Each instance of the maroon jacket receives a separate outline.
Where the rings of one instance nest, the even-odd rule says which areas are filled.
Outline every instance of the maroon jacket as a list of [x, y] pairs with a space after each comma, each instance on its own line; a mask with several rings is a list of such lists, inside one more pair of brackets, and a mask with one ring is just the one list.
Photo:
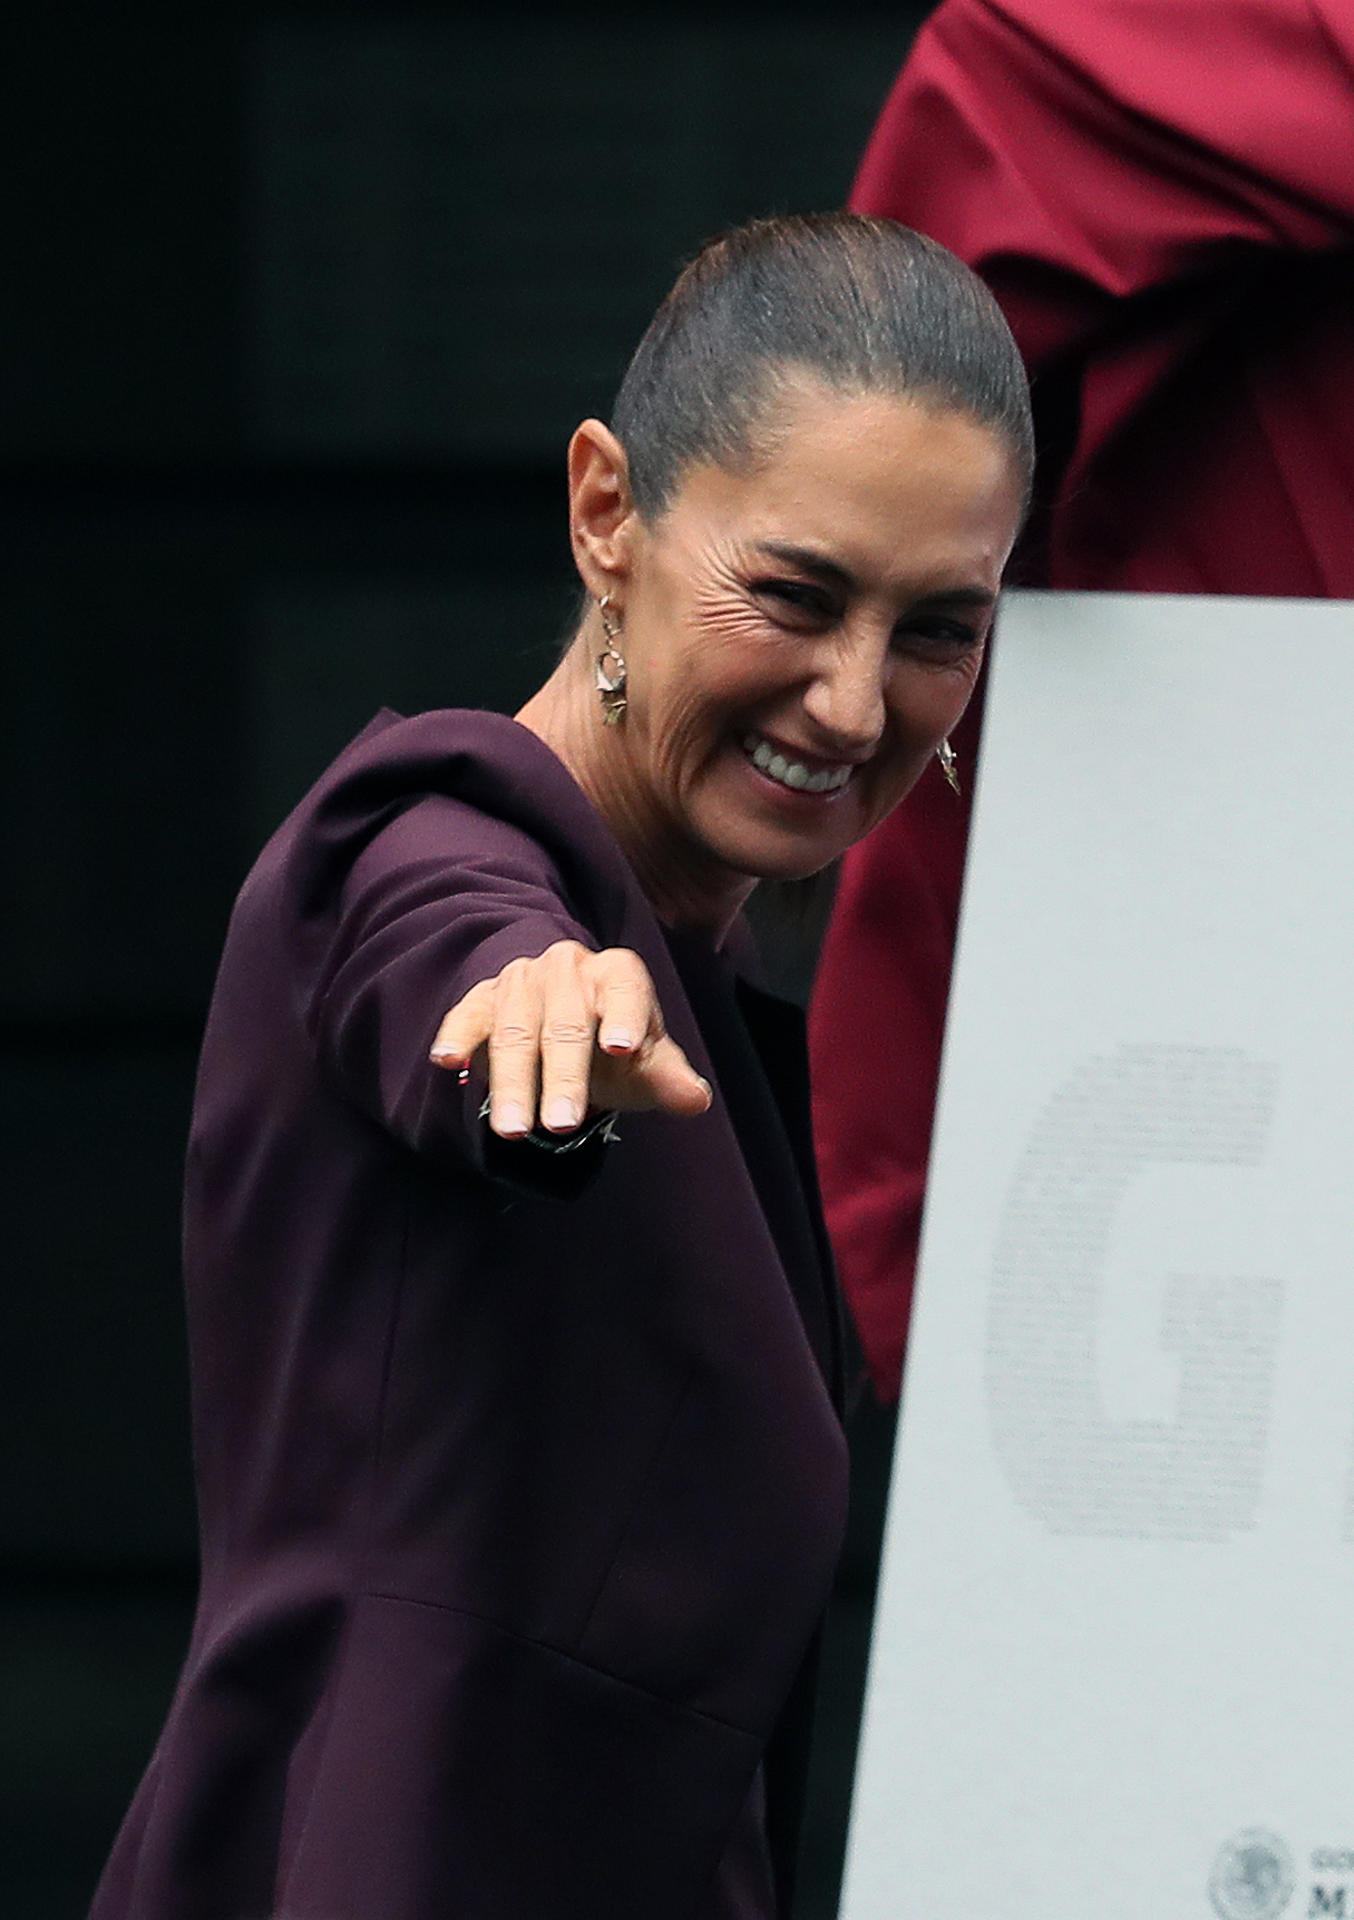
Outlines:
[[[785, 1715], [828, 1596], [844, 1516], [846, 1454], [829, 1383], [837, 1368], [834, 1311], [808, 1166], [807, 1099], [793, 1011], [737, 982], [730, 963], [699, 938], [664, 934], [610, 833], [554, 754], [502, 715], [452, 711], [379, 718], [340, 758], [264, 849], [235, 906], [203, 1048], [187, 1170], [185, 1236], [202, 1543], [199, 1616], [170, 1718], [96, 1896], [93, 1920], [690, 1920], [774, 1912], [761, 1801], [782, 1895], [793, 1821]], [[477, 1115], [482, 1089], [426, 1064], [440, 1016], [474, 983], [562, 938], [637, 950], [652, 973], [670, 1030], [717, 1091], [705, 1117], [627, 1116], [617, 1141], [561, 1156], [493, 1139]]]

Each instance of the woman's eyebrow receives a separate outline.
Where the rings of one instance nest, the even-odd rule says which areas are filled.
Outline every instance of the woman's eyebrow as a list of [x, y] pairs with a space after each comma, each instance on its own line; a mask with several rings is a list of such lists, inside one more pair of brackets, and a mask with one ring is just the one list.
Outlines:
[[958, 586], [942, 587], [924, 595], [918, 602], [918, 606], [941, 605], [989, 610], [997, 604], [998, 594], [985, 586]]
[[774, 540], [764, 540], [756, 543], [756, 550], [767, 557], [790, 565], [816, 576], [828, 584], [849, 590], [857, 585], [855, 578], [848, 569], [816, 550]]
[[[816, 576], [825, 583], [849, 592], [858, 588], [857, 579], [847, 567], [812, 548], [770, 539], [756, 542], [756, 550], [761, 554]], [[983, 585], [956, 584], [937, 588], [920, 596], [915, 604], [919, 607], [934, 606], [968, 607], [985, 611], [995, 606], [998, 594]]]

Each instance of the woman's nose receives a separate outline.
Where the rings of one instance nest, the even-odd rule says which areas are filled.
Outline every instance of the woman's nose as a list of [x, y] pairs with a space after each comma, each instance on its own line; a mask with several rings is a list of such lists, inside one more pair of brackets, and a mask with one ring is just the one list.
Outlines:
[[880, 650], [872, 647], [844, 647], [822, 662], [804, 694], [803, 703], [806, 714], [831, 744], [856, 751], [874, 746], [883, 732], [885, 718], [884, 673]]

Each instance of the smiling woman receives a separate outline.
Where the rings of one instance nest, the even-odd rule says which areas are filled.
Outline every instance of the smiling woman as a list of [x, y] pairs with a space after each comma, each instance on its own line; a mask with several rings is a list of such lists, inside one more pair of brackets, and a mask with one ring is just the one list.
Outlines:
[[818, 1636], [844, 1519], [843, 1364], [831, 1263], [817, 1205], [799, 1015], [756, 985], [740, 910], [757, 881], [817, 872], [886, 815], [942, 746], [970, 695], [1029, 483], [1030, 433], [1023, 374], [1002, 318], [977, 281], [946, 252], [891, 224], [843, 214], [760, 222], [712, 242], [684, 272], [637, 351], [610, 423], [583, 421], [569, 445], [569, 528], [587, 607], [555, 673], [514, 719], [485, 713], [378, 714], [265, 847], [235, 906], [203, 1046], [186, 1180], [185, 1236], [203, 1561], [197, 1625], [170, 1718], [96, 1896], [94, 1920], [504, 1920], [766, 1920], [788, 1914]]
[[891, 392], [840, 392], [807, 370], [778, 379], [767, 449], [735, 466], [705, 461], [687, 468], [663, 512], [649, 521], [634, 507], [623, 444], [597, 421], [583, 424], [570, 448], [575, 559], [586, 584], [625, 636], [626, 726], [599, 731], [593, 716], [586, 640], [518, 716], [554, 748], [607, 816], [664, 915], [723, 933], [758, 877], [796, 878], [819, 870], [880, 821], [914, 782], [962, 713], [974, 683], [1021, 506], [1025, 475], [1002, 435], [939, 402]]

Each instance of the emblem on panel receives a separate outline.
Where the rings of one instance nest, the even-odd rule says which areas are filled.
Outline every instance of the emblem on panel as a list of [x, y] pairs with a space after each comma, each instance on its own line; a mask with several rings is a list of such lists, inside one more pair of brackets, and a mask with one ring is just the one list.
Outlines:
[[1209, 1882], [1209, 1894], [1220, 1920], [1278, 1920], [1290, 1900], [1295, 1884], [1294, 1863], [1282, 1839], [1263, 1829], [1246, 1829], [1227, 1841], [1219, 1851]]

